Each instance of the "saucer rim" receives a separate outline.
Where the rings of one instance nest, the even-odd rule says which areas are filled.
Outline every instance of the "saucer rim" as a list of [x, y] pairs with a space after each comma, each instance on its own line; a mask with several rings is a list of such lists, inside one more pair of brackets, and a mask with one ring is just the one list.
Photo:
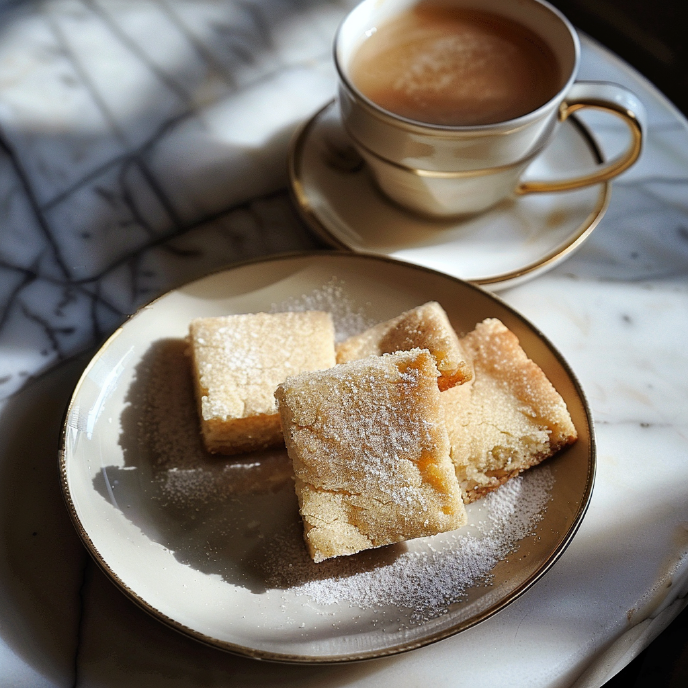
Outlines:
[[[332, 98], [303, 123], [295, 132], [290, 144], [288, 155], [289, 194], [300, 215], [314, 234], [331, 247], [353, 253], [387, 257], [418, 265], [423, 265], [412, 260], [403, 259], [386, 252], [353, 248], [337, 236], [336, 232], [329, 229], [310, 202], [303, 179], [302, 169], [304, 152], [312, 129], [326, 112], [336, 105], [336, 98]], [[585, 219], [569, 236], [568, 240], [546, 253], [542, 257], [519, 268], [505, 272], [472, 279], [465, 278], [460, 275], [451, 275], [478, 286], [490, 289], [505, 288], [528, 280], [552, 268], [576, 251], [587, 239], [605, 215], [611, 201], [611, 180], [595, 185], [599, 190], [596, 202]], [[605, 160], [600, 146], [587, 126], [574, 114], [566, 119], [575, 127], [597, 163], [602, 164]], [[428, 221], [419, 216], [419, 221]]]

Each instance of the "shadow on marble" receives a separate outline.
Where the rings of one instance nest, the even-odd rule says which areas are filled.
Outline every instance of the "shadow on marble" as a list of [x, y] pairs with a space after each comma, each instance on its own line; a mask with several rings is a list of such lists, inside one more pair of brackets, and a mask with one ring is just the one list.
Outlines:
[[597, 279], [618, 282], [654, 282], [685, 281], [688, 270], [688, 205], [685, 191], [688, 180], [683, 179], [674, 185], [671, 178], [658, 177], [654, 181], [643, 179], [641, 183], [620, 180], [613, 185], [612, 202], [604, 221], [575, 255], [556, 269], [562, 273], [571, 275], [580, 280]]
[[[0, 397], [21, 389], [26, 380], [101, 340], [138, 306], [181, 281], [246, 258], [312, 246], [286, 202], [278, 212], [262, 212], [286, 186], [286, 149], [297, 125], [331, 96], [334, 89], [328, 46], [344, 7], [337, 3], [301, 2], [201, 2], [184, 5], [106, 1], [97, 3], [23, 2], [0, 8], [0, 32], [4, 57], [0, 64], [0, 199], [7, 207], [0, 250], [0, 298], [4, 307], [0, 339], [7, 355], [0, 362]], [[204, 235], [204, 242], [185, 241], [188, 235]]]
[[290, 460], [284, 447], [231, 457], [206, 453], [201, 440], [190, 363], [185, 339], [168, 338], [153, 342], [138, 365], [121, 414], [119, 442], [124, 459], [124, 466], [107, 466], [93, 478], [94, 488], [104, 499], [112, 504], [150, 540], [168, 549], [179, 562], [205, 574], [217, 574], [229, 584], [246, 588], [255, 595], [271, 589], [287, 589], [311, 581], [351, 576], [391, 564], [408, 549], [404, 543], [347, 557], [345, 562], [334, 560], [316, 564], [311, 561], [304, 544]]
[[[15, 653], [16, 661], [25, 663], [18, 673], [29, 686], [72, 686], [81, 604], [81, 589], [87, 556], [70, 521], [61, 493], [58, 470], [58, 446], [64, 412], [73, 388], [86, 363], [83, 359], [69, 363], [32, 382], [21, 392], [5, 402], [0, 417], [0, 567], [0, 638]], [[0, 683], [7, 679], [12, 667], [4, 667], [0, 672]], [[37, 672], [31, 680], [31, 671]]]

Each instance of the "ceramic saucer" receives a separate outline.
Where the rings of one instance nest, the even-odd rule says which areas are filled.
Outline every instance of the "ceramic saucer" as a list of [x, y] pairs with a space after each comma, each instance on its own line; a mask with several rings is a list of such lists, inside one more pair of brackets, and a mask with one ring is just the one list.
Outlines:
[[[610, 184], [606, 183], [571, 192], [540, 194], [510, 198], [485, 213], [462, 219], [436, 220], [418, 216], [387, 199], [377, 188], [364, 164], [353, 148], [341, 124], [337, 105], [333, 100], [307, 122], [295, 139], [290, 154], [290, 177], [292, 194], [301, 213], [313, 230], [330, 245], [356, 252], [387, 256], [441, 271], [493, 290], [501, 289], [530, 279], [553, 267], [566, 258], [585, 241], [602, 218], [609, 202]], [[590, 132], [579, 120], [570, 117], [560, 128], [553, 141], [528, 169], [526, 178], [551, 179], [568, 177], [599, 164], [604, 159]]]

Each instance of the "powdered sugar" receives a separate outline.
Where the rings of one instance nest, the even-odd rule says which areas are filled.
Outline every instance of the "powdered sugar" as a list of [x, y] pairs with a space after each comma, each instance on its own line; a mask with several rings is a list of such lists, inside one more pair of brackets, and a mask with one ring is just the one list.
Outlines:
[[270, 309], [272, 313], [288, 311], [297, 312], [316, 310], [331, 312], [335, 329], [335, 339], [337, 343], [374, 325], [375, 321], [366, 315], [365, 309], [356, 304], [346, 291], [346, 286], [344, 281], [333, 276], [328, 282], [306, 294], [298, 297], [290, 297], [281, 302], [272, 304]]
[[404, 608], [408, 613], [408, 623], [415, 625], [444, 614], [450, 606], [464, 599], [470, 587], [489, 584], [491, 573], [495, 566], [518, 548], [519, 541], [534, 534], [549, 501], [554, 479], [548, 467], [542, 466], [510, 481], [498, 490], [469, 507], [470, 534], [463, 534], [463, 528], [451, 533], [409, 542], [404, 546], [390, 547], [315, 565], [288, 544], [288, 537], [275, 542], [274, 557], [268, 564], [270, 584], [305, 598], [324, 606], [345, 604], [363, 609]]

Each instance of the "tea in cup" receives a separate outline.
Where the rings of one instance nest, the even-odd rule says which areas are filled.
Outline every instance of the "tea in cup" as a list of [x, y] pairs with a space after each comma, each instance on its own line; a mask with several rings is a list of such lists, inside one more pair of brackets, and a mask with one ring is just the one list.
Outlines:
[[[641, 102], [631, 91], [615, 84], [576, 81], [581, 49], [576, 31], [560, 12], [542, 0], [366, 0], [353, 10], [340, 27], [335, 40], [335, 62], [339, 76], [338, 98], [344, 127], [384, 193], [403, 206], [425, 215], [448, 216], [480, 212], [512, 194], [569, 190], [606, 181], [630, 167], [640, 154], [645, 115]], [[589, 174], [560, 181], [522, 181], [523, 172], [550, 141], [560, 123], [577, 110], [588, 107], [604, 110], [624, 119], [631, 133], [631, 144], [622, 155]]]

